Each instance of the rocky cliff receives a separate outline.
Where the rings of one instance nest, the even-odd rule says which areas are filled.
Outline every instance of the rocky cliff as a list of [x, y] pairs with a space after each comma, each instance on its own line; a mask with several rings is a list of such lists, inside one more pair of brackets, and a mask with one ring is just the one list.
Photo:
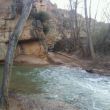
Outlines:
[[[64, 19], [68, 19], [69, 18], [69, 14], [67, 10], [64, 10], [58, 9], [56, 4], [52, 4], [49, 0], [33, 0], [33, 6], [36, 7], [37, 11], [38, 12], [42, 11], [47, 12], [50, 16], [49, 24], [50, 28], [50, 30], [48, 34], [46, 36], [46, 41], [48, 45], [53, 47], [56, 40], [58, 40], [62, 35], [62, 28], [67, 36], [70, 36], [70, 33], [68, 29], [66, 31], [65, 29], [61, 27], [63, 25], [64, 21]], [[13, 0], [0, 0], [0, 61], [3, 61], [5, 58], [9, 37], [13, 31], [18, 20], [20, 16], [19, 12], [19, 8], [17, 8], [16, 7], [16, 12], [13, 12], [13, 11], [15, 8], [13, 5]], [[17, 48], [15, 54], [15, 61], [18, 57], [23, 56], [29, 56], [39, 58], [44, 60], [48, 59], [46, 57], [45, 50], [41, 42], [37, 41], [30, 33], [30, 30], [32, 30], [32, 20], [28, 19], [28, 20], [25, 25], [22, 35], [19, 40]], [[6, 19], [11, 17], [12, 12], [16, 14], [15, 19]], [[18, 3], [18, 5], [20, 5], [20, 1], [23, 1], [21, 0], [14, 0]]]
[[[44, 47], [43, 46], [41, 42], [31, 36], [33, 35], [30, 34], [30, 30], [32, 29], [32, 20], [28, 20], [25, 25], [22, 35], [19, 40], [15, 54], [15, 61], [18, 57], [23, 56], [23, 57], [26, 56], [35, 58], [39, 59], [38, 58], [46, 61], [47, 60]], [[10, 11], [11, 9], [10, 8], [12, 4], [12, 0], [0, 0], [0, 61], [4, 61], [7, 49], [8, 41], [9, 41], [9, 37], [13, 31], [15, 27], [20, 15], [16, 13], [16, 18], [14, 19], [9, 19], [11, 15], [11, 11]], [[40, 35], [43, 34], [41, 31]], [[22, 60], [21, 61], [22, 63]], [[40, 61], [41, 63], [41, 60]]]

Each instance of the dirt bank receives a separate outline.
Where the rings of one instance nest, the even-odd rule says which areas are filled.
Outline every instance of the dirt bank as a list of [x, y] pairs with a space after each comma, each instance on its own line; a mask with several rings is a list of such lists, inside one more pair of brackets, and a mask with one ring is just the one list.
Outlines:
[[58, 64], [62, 65], [66, 65], [74, 67], [80, 67], [87, 71], [88, 72], [93, 73], [97, 73], [103, 75], [109, 75], [110, 77], [110, 57], [100, 58], [96, 58], [96, 60], [94, 61], [90, 59], [85, 59], [77, 57], [77, 56], [72, 54], [72, 55], [65, 53], [60, 52], [56, 53], [49, 53], [49, 58], [51, 62], [52, 65], [52, 63], [58, 65]]
[[27, 55], [21, 55], [17, 57], [16, 58], [14, 62], [17, 64], [22, 64], [27, 65], [25, 64], [30, 65], [42, 66], [49, 65], [49, 63], [47, 59], [48, 58], [39, 58], [35, 56]]

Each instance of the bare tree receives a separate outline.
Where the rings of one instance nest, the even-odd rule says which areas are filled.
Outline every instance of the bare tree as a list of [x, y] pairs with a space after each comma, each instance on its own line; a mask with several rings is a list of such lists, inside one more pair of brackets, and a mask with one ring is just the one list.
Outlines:
[[110, 11], [109, 13], [110, 9], [110, 3], [109, 1], [105, 7], [107, 7], [103, 9], [103, 13], [105, 21], [109, 23], [110, 23]]
[[79, 39], [80, 41], [79, 36], [79, 29], [80, 31], [78, 23], [79, 22], [78, 19], [78, 12], [77, 14], [78, 8], [78, 0], [69, 0], [70, 6], [70, 10], [71, 14], [70, 12], [71, 24], [71, 32], [73, 37], [74, 35], [74, 46], [76, 50], [77, 46], [79, 46]]
[[78, 22], [81, 22], [79, 21], [78, 20], [78, 12], [77, 14], [78, 10], [78, 0], [76, 0], [75, 3], [75, 29], [76, 35], [75, 33], [76, 37], [76, 45], [80, 46], [80, 39], [79, 36], [80, 38], [79, 32], [80, 34], [80, 28], [79, 30], [80, 26], [79, 28]]
[[18, 40], [22, 33], [25, 23], [28, 18], [32, 8], [32, 4], [31, 0], [27, 0], [26, 2], [25, 0], [25, 5], [23, 9], [23, 11], [15, 28], [12, 34], [9, 39], [8, 49], [7, 52], [5, 62], [3, 74], [3, 78], [1, 90], [1, 94], [0, 99], [2, 106], [4, 110], [8, 110], [9, 108], [8, 96], [9, 88], [9, 84], [12, 70], [13, 62], [14, 55]]
[[94, 22], [93, 33], [95, 31], [96, 27], [96, 22], [95, 21], [97, 18], [99, 7], [101, 0], [98, 0], [96, 11], [94, 18], [95, 19]]
[[71, 33], [71, 37], [73, 37], [73, 45], [75, 49], [76, 45], [75, 42], [76, 44], [75, 31], [75, 27], [74, 29], [75, 25], [74, 20], [75, 19], [74, 12], [74, 5], [73, 0], [69, 0], [70, 8], [70, 15], [71, 23], [70, 21]]
[[[88, 18], [88, 13], [87, 4], [87, 0], [84, 0], [84, 8], [85, 14], [86, 26], [86, 30], [88, 38], [88, 44], [90, 52], [91, 57], [94, 59], [95, 59], [95, 53], [93, 45], [91, 33], [90, 20], [92, 18]], [[89, 6], [91, 10], [91, 0], [90, 2], [90, 6]], [[90, 11], [90, 13], [91, 13], [91, 12]]]

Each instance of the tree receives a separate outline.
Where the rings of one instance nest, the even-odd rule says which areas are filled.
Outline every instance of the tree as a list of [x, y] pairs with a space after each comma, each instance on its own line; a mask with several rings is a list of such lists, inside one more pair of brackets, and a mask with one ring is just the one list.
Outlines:
[[70, 6], [70, 11], [71, 25], [71, 31], [72, 37], [74, 34], [74, 48], [77, 49], [77, 47], [80, 47], [80, 28], [79, 24], [80, 20], [78, 20], [78, 6], [79, 2], [78, 4], [79, 0], [69, 0]]
[[9, 84], [12, 70], [13, 62], [14, 55], [15, 51], [18, 41], [18, 40], [22, 33], [25, 23], [28, 18], [32, 8], [32, 2], [30, 0], [26, 0], [28, 1], [25, 1], [25, 3], [22, 14], [21, 15], [15, 28], [9, 39], [8, 49], [7, 52], [5, 62], [3, 74], [3, 78], [1, 90], [1, 95], [0, 100], [4, 110], [8, 110], [9, 108], [8, 96], [9, 88]]
[[79, 36], [79, 32], [78, 19], [78, 12], [77, 14], [78, 8], [78, 0], [76, 0], [75, 3], [75, 31], [76, 35], [75, 33], [76, 37], [76, 41], [77, 39], [76, 44], [79, 45], [80, 45], [80, 41], [78, 40], [80, 40]]
[[[90, 54], [92, 58], [95, 59], [95, 51], [94, 51], [93, 42], [92, 42], [92, 38], [91, 38], [91, 27], [90, 26], [91, 24], [90, 23], [91, 23], [91, 16], [90, 16], [90, 18], [88, 18], [87, 0], [84, 0], [85, 21], [86, 20], [86, 32], [87, 32], [87, 36], [88, 36], [88, 46], [89, 46]], [[91, 0], [90, 0], [90, 10], [89, 11], [90, 11], [90, 13], [92, 12], [90, 11], [91, 10]], [[90, 15], [91, 15], [91, 14]]]
[[74, 10], [74, 5], [73, 0], [69, 0], [70, 6], [70, 15], [71, 23], [70, 21], [71, 33], [71, 37], [73, 37], [73, 45], [75, 49], [76, 46], [76, 41], [75, 28], [75, 24], [74, 19], [75, 21]]
[[96, 11], [94, 19], [95, 19], [94, 22], [94, 26], [93, 33], [95, 30], [96, 22], [95, 21], [97, 18], [98, 11], [101, 0], [98, 0]]

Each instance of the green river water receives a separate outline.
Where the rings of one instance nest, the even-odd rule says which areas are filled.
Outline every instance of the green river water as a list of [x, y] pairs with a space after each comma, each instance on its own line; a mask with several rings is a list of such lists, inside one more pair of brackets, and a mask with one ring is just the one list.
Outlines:
[[[55, 67], [51, 66], [47, 67], [38, 67], [40, 68], [34, 67], [18, 66], [14, 66], [13, 69], [12, 78], [11, 76], [10, 90], [14, 92], [19, 94], [26, 95], [36, 98], [37, 97], [46, 99], [51, 100], [56, 100], [65, 102], [73, 105], [77, 107], [81, 110], [110, 110], [110, 77], [102, 76], [97, 75], [99, 74], [90, 74], [80, 68], [74, 68], [63, 66]], [[3, 66], [1, 64], [0, 69], [0, 79], [1, 81], [2, 74], [2, 70]]]

